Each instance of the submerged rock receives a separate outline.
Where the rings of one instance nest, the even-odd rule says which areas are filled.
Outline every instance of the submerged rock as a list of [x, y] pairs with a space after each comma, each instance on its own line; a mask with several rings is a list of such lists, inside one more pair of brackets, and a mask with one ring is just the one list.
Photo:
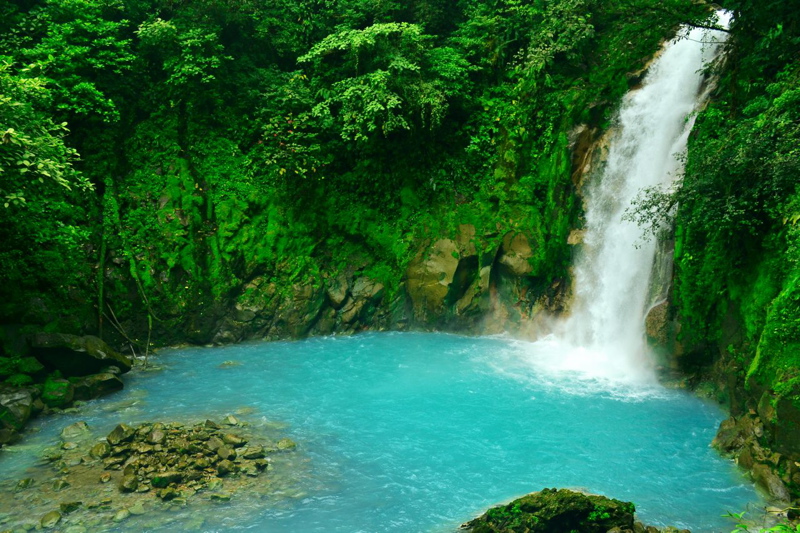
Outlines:
[[40, 520], [40, 524], [42, 528], [47, 529], [55, 527], [61, 520], [62, 516], [60, 512], [54, 510], [44, 515]]

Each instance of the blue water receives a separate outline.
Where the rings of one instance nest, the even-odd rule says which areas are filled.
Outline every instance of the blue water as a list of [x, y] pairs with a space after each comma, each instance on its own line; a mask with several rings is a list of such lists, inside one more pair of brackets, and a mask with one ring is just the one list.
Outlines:
[[[250, 410], [245, 419], [285, 423], [281, 431], [299, 444], [297, 453], [308, 459], [309, 468], [297, 481], [295, 497], [277, 506], [229, 506], [213, 529], [300, 532], [449, 532], [490, 506], [545, 487], [579, 488], [636, 503], [639, 519], [655, 525], [672, 525], [698, 532], [730, 531], [730, 523], [719, 516], [759, 501], [756, 493], [731, 462], [721, 458], [708, 446], [723, 415], [719, 408], [685, 393], [651, 385], [614, 387], [606, 383], [547, 376], [534, 364], [537, 346], [501, 338], [469, 338], [440, 334], [386, 333], [288, 342], [247, 344], [216, 348], [187, 348], [162, 352], [157, 362], [167, 367], [163, 372], [128, 374], [126, 391], [97, 402], [77, 415], [43, 420], [37, 439], [53, 438], [64, 426], [79, 418], [106, 432], [119, 422], [201, 419]], [[15, 459], [21, 466], [23, 453], [0, 462], [3, 471], [12, 471]]]

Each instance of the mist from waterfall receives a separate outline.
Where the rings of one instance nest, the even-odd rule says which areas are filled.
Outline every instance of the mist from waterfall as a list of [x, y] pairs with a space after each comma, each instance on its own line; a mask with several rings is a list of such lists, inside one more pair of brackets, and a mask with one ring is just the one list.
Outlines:
[[[681, 39], [667, 43], [650, 67], [641, 87], [626, 94], [611, 131], [607, 155], [601, 168], [592, 172], [584, 189], [585, 211], [585, 234], [574, 268], [574, 299], [570, 315], [556, 326], [554, 334], [536, 343], [530, 361], [539, 369], [613, 383], [654, 382], [654, 374], [644, 332], [644, 316], [652, 302], [648, 301], [657, 243], [643, 239], [643, 230], [634, 223], [623, 219], [623, 215], [643, 188], [669, 186], [682, 171], [682, 157], [694, 120], [694, 113], [704, 100], [704, 67], [719, 54], [725, 33], [694, 28]], [[728, 16], [720, 13], [720, 23], [727, 25]]]

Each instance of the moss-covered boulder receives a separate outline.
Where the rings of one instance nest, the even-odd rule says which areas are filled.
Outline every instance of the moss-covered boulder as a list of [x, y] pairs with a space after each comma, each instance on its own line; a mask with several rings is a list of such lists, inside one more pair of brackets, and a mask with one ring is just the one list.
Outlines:
[[605, 533], [615, 528], [622, 530], [633, 530], [635, 504], [597, 495], [591, 495], [564, 489], [545, 489], [540, 492], [530, 494], [504, 505], [492, 508], [483, 515], [463, 525], [463, 529], [476, 533]]
[[72, 383], [65, 379], [49, 378], [45, 381], [41, 398], [44, 404], [49, 407], [62, 408], [70, 404], [74, 398], [74, 387]]
[[131, 360], [115, 351], [99, 338], [92, 336], [80, 336], [56, 333], [38, 333], [30, 339], [31, 352], [33, 356], [47, 367], [60, 371], [65, 377], [83, 376], [99, 373], [111, 367], [117, 367], [123, 373], [129, 371], [132, 365]]

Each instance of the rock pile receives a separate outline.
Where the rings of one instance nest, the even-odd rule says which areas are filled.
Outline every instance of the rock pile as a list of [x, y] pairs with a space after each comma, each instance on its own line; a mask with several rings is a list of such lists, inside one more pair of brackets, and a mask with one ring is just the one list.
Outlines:
[[190, 426], [160, 423], [142, 424], [134, 428], [121, 423], [108, 435], [105, 442], [100, 442], [91, 448], [90, 455], [101, 461], [105, 470], [122, 470], [119, 489], [124, 492], [147, 492], [153, 490], [158, 497], [166, 501], [191, 494], [219, 483], [220, 478], [236, 474], [255, 477], [268, 468], [269, 464], [265, 454], [278, 451], [281, 447], [288, 448], [287, 439], [281, 440], [275, 448], [251, 443], [210, 420], [203, 423]]
[[58, 444], [41, 450], [41, 463], [25, 471], [25, 478], [0, 481], [0, 532], [55, 528], [59, 531], [115, 531], [124, 520], [127, 530], [148, 530], [168, 526], [183, 530], [198, 530], [220, 527], [228, 513], [218, 513], [218, 505], [239, 509], [235, 513], [246, 512], [256, 502], [278, 502], [304, 494], [296, 482], [305, 475], [307, 459], [302, 453], [291, 453], [296, 447], [294, 442], [277, 433], [271, 425], [252, 426], [230, 415], [221, 420], [192, 423], [160, 422], [132, 425], [120, 424], [104, 437], [97, 436], [84, 421], [64, 427]]

